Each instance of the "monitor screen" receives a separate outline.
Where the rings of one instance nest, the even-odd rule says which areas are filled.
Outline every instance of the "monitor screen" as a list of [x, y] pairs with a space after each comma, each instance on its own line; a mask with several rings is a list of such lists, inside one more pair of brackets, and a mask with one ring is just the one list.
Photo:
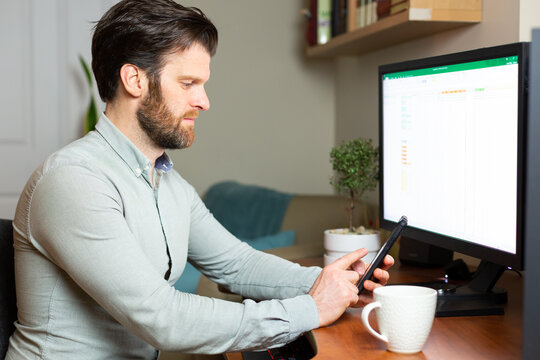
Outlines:
[[380, 192], [381, 225], [391, 227], [404, 214], [410, 220], [406, 236], [506, 266], [522, 268], [521, 240], [522, 234], [523, 142], [525, 91], [525, 66], [527, 44], [518, 43], [381, 66], [379, 70], [381, 179]]

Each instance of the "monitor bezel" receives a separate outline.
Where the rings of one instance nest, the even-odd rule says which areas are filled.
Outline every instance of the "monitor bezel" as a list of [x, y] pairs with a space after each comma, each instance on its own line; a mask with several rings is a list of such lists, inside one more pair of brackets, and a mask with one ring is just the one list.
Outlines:
[[[509, 56], [518, 56], [518, 136], [517, 199], [516, 253], [514, 254], [469, 242], [456, 238], [436, 233], [410, 226], [404, 231], [404, 236], [432, 245], [437, 246], [501, 265], [523, 270], [523, 239], [524, 217], [524, 202], [526, 147], [525, 139], [526, 130], [528, 54], [528, 43], [521, 42], [473, 50], [383, 65], [379, 66], [379, 157], [380, 165], [379, 210], [380, 226], [384, 229], [390, 229], [397, 225], [395, 221], [384, 218], [384, 149], [383, 94], [382, 81], [385, 74], [460, 63], [476, 61]], [[497, 221], [504, 221], [504, 219], [497, 219]]]

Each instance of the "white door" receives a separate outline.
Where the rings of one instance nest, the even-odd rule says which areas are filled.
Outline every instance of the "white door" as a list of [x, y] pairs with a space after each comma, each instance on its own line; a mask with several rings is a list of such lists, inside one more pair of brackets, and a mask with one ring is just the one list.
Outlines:
[[0, 218], [12, 218], [19, 195], [32, 171], [51, 153], [83, 134], [82, 122], [89, 99], [89, 92], [77, 57], [81, 54], [89, 63], [92, 31], [94, 23], [116, 0], [0, 0], [0, 67], [2, 83], [0, 87]]

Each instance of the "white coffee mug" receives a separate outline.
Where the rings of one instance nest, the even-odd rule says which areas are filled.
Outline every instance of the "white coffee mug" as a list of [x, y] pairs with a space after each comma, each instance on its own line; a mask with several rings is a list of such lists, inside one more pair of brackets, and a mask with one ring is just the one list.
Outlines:
[[[362, 311], [362, 322], [369, 332], [377, 338], [387, 343], [387, 349], [392, 352], [408, 354], [421, 351], [431, 330], [435, 314], [437, 299], [437, 292], [433, 289], [419, 286], [401, 285], [391, 285], [374, 289], [374, 302], [366, 305]], [[369, 323], [369, 314], [375, 308], [380, 333], [376, 332]]]

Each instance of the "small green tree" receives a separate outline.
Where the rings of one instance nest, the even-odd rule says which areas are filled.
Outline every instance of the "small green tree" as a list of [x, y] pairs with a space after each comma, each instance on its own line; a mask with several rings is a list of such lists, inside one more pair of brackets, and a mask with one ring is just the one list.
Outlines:
[[361, 198], [366, 192], [374, 190], [377, 184], [379, 177], [378, 148], [373, 145], [371, 139], [365, 139], [359, 138], [346, 142], [342, 142], [341, 145], [333, 147], [330, 153], [330, 160], [334, 171], [334, 175], [330, 180], [330, 184], [334, 186], [335, 190], [339, 193], [346, 196], [349, 202], [349, 231], [354, 232], [354, 218], [355, 200]]

